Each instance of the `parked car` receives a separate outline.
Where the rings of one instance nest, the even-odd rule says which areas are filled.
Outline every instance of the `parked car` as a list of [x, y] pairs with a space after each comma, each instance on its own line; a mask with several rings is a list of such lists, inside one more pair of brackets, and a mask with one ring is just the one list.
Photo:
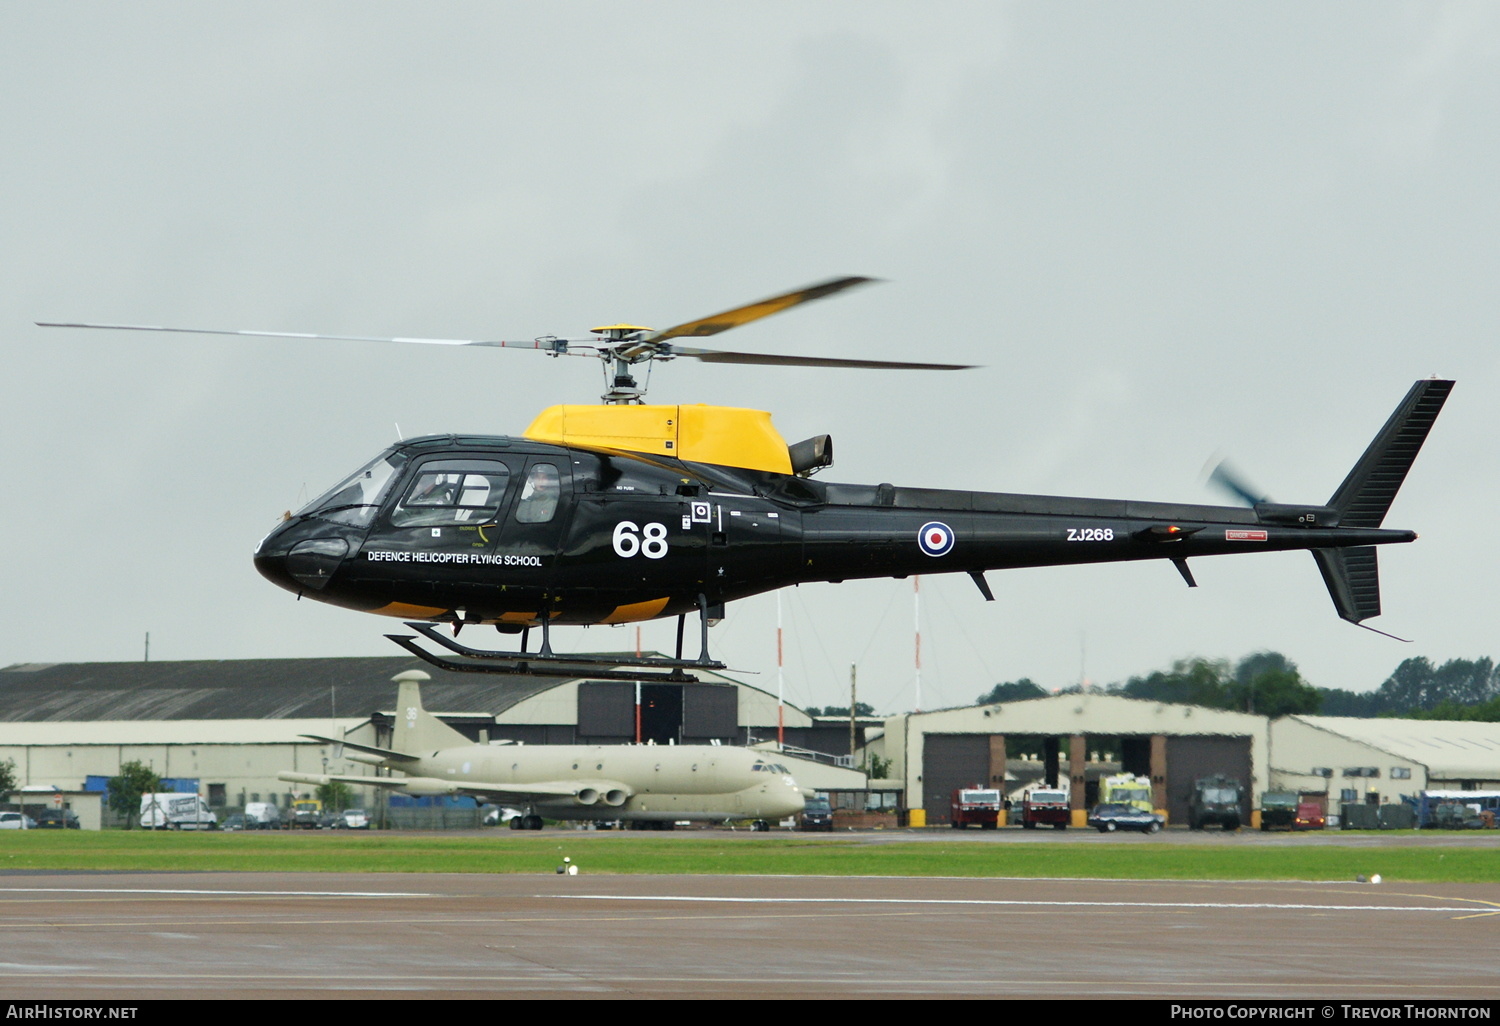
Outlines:
[[247, 829], [245, 815], [238, 813], [230, 815], [219, 828], [224, 831], [242, 831]]
[[819, 795], [805, 800], [805, 807], [801, 817], [799, 826], [802, 831], [819, 831], [830, 832], [834, 829], [831, 805], [826, 795]]
[[1147, 833], [1155, 833], [1164, 827], [1165, 820], [1163, 816], [1154, 812], [1147, 812], [1133, 806], [1121, 803], [1103, 803], [1095, 806], [1088, 818], [1088, 825], [1106, 833], [1121, 830], [1135, 830]]
[[40, 812], [35, 819], [36, 827], [40, 829], [81, 829], [81, 825], [77, 814], [68, 809], [47, 809]]
[[1326, 816], [1321, 805], [1316, 802], [1299, 802], [1292, 829], [1297, 831], [1308, 830], [1322, 830], [1326, 828]]
[[347, 809], [338, 814], [338, 821], [333, 825], [337, 828], [348, 829], [370, 829], [370, 819], [367, 811], [361, 808]]
[[0, 812], [0, 829], [36, 829], [36, 823], [30, 816], [17, 812]]

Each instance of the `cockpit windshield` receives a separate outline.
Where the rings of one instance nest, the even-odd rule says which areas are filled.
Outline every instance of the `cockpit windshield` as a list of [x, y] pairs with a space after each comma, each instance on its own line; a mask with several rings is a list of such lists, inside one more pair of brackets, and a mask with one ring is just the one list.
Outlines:
[[790, 770], [785, 766], [781, 764], [774, 764], [757, 761], [752, 767], [752, 772], [769, 772], [790, 775]]
[[385, 493], [396, 476], [405, 460], [404, 455], [387, 450], [324, 494], [298, 511], [298, 516], [314, 516], [340, 523], [364, 527], [371, 522]]

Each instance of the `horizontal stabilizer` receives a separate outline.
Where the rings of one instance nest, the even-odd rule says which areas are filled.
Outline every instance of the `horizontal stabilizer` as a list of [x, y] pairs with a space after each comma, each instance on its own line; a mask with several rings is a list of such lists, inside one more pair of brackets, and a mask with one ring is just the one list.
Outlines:
[[1416, 382], [1327, 504], [1339, 512], [1339, 527], [1379, 528], [1385, 516], [1454, 384], [1451, 380], [1428, 379]]
[[322, 743], [340, 745], [345, 748], [372, 755], [388, 761], [401, 762], [417, 761], [417, 757], [393, 750], [360, 744], [343, 739], [336, 739], [317, 735], [305, 734], [300, 736]]

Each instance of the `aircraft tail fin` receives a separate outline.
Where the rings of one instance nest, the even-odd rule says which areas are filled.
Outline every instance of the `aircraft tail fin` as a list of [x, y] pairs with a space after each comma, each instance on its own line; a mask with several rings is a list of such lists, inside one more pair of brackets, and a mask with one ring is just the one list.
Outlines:
[[[1403, 481], [1454, 385], [1452, 380], [1427, 379], [1415, 383], [1328, 502], [1337, 515], [1337, 525], [1342, 528], [1379, 528]], [[1340, 617], [1356, 624], [1381, 613], [1377, 557], [1374, 545], [1345, 548], [1320, 548], [1311, 550]]]
[[1345, 549], [1315, 549], [1311, 550], [1340, 617], [1355, 624], [1380, 614], [1381, 609], [1376, 548], [1372, 546], [1359, 546]]
[[1427, 379], [1415, 383], [1327, 504], [1339, 513], [1338, 526], [1378, 529], [1455, 383], [1451, 380]]
[[422, 703], [420, 680], [399, 680], [396, 716], [391, 748], [404, 753], [423, 752], [472, 744], [472, 740], [450, 727], [425, 709]]

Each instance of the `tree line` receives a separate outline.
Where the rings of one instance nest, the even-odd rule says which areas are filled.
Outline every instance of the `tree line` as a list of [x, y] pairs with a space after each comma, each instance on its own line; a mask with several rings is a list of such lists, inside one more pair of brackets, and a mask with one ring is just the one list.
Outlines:
[[1380, 686], [1369, 693], [1318, 687], [1304, 680], [1295, 663], [1280, 653], [1267, 651], [1250, 654], [1235, 662], [1197, 658], [1177, 661], [1168, 669], [1101, 686], [1074, 685], [1053, 693], [1028, 678], [998, 684], [977, 698], [979, 705], [1016, 701], [1059, 693], [1095, 693], [1253, 713], [1274, 717], [1290, 714], [1315, 714], [1356, 717], [1393, 717], [1500, 722], [1500, 674], [1491, 658], [1452, 659], [1437, 666], [1424, 656], [1404, 660]]

